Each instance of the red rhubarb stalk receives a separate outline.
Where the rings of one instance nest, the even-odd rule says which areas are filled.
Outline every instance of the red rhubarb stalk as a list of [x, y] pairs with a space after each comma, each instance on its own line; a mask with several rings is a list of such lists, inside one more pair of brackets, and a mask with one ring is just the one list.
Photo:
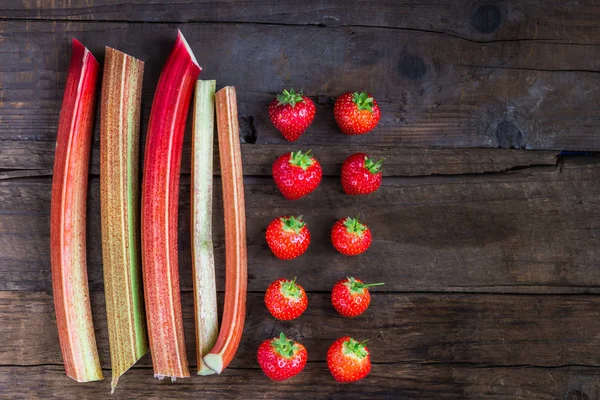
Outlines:
[[226, 280], [224, 309], [221, 327], [214, 348], [203, 358], [206, 365], [217, 373], [221, 373], [229, 364], [235, 355], [240, 342], [244, 325], [246, 304], [247, 276], [246, 229], [243, 178], [235, 87], [225, 87], [215, 95], [223, 196], [225, 236], [226, 266]]
[[89, 157], [95, 107], [96, 87], [99, 65], [89, 50], [73, 38], [72, 47], [72, 56], [63, 99], [58, 128], [52, 188], [50, 232], [53, 291], [59, 337], [66, 373], [70, 377], [80, 382], [96, 381], [103, 378], [98, 355], [89, 299], [86, 259], [86, 204]]
[[180, 165], [185, 124], [194, 85], [201, 69], [183, 35], [179, 32], [177, 40], [162, 70], [153, 101], [147, 132], [142, 191], [141, 230], [143, 278], [149, 340], [155, 376], [161, 379], [165, 377], [189, 377], [189, 370], [185, 347], [179, 285], [177, 232]]

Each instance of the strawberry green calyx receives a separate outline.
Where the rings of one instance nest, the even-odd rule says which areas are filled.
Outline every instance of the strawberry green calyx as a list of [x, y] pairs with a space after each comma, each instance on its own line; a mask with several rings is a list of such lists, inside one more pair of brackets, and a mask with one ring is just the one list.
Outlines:
[[380, 159], [380, 160], [376, 162], [372, 159], [365, 157], [364, 166], [367, 170], [373, 174], [377, 174], [377, 173], [381, 172], [384, 159]]
[[366, 92], [354, 92], [352, 95], [352, 101], [356, 104], [359, 111], [364, 110], [366, 110], [372, 113], [373, 113], [373, 98], [369, 96]]
[[314, 160], [311, 154], [311, 149], [304, 153], [300, 150], [299, 151], [290, 153], [290, 164], [296, 166], [300, 167], [304, 170], [308, 169], [308, 168], [314, 164]]
[[291, 216], [287, 217], [284, 217], [280, 218], [282, 225], [283, 230], [289, 232], [294, 232], [297, 234], [299, 234], [301, 230], [305, 225], [305, 224], [302, 219], [302, 216], [297, 217]]
[[355, 356], [360, 359], [362, 359], [368, 355], [369, 353], [366, 347], [367, 340], [359, 342], [352, 338], [350, 338], [343, 343], [343, 351], [345, 355], [351, 355]]
[[292, 298], [297, 299], [301, 297], [302, 297], [302, 292], [296, 283], [295, 283], [297, 278], [296, 277], [291, 281], [285, 280], [287, 281], [282, 282], [280, 289], [281, 294], [287, 298]]
[[364, 293], [365, 289], [369, 287], [376, 286], [380, 286], [386, 284], [384, 283], [378, 283], [366, 284], [358, 281], [353, 277], [348, 277], [346, 282], [344, 282], [344, 285], [349, 288], [351, 294], [360, 294]]
[[357, 218], [352, 218], [348, 217], [344, 222], [344, 226], [347, 228], [347, 232], [362, 237], [364, 232], [368, 229], [365, 225], [359, 222]]
[[304, 102], [303, 96], [300, 90], [297, 94], [294, 89], [289, 89], [291, 90], [284, 89], [282, 93], [277, 95], [276, 97], [279, 106], [284, 105], [290, 105], [293, 109], [297, 103]]
[[274, 338], [271, 342], [271, 344], [276, 353], [277, 353], [283, 357], [288, 359], [294, 357], [295, 352], [299, 350], [294, 341], [289, 339], [285, 336], [283, 332], [281, 332], [279, 338]]

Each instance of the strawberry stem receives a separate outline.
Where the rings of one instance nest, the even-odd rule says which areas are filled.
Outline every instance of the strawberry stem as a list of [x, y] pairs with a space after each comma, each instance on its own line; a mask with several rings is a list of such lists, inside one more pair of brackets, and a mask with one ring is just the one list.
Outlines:
[[359, 222], [358, 218], [353, 218], [347, 217], [345, 221], [344, 220], [344, 225], [347, 229], [347, 232], [362, 237], [363, 233], [368, 229], [365, 225]]
[[282, 227], [284, 231], [290, 232], [292, 231], [296, 233], [297, 234], [299, 234], [301, 230], [305, 225], [305, 224], [302, 219], [304, 217], [300, 216], [296, 217], [292, 216], [287, 216], [285, 217], [281, 217], [280, 219], [282, 223]]
[[347, 277], [347, 282], [344, 283], [349, 289], [352, 294], [361, 294], [365, 292], [363, 291], [367, 288], [375, 286], [380, 286], [386, 284], [382, 282], [366, 284], [358, 281], [353, 277]]
[[381, 171], [384, 159], [383, 158], [376, 162], [372, 159], [367, 157], [365, 157], [364, 166], [367, 170], [373, 174], [377, 174]]
[[343, 350], [344, 354], [351, 354], [361, 359], [367, 356], [369, 353], [366, 348], [365, 349], [367, 340], [359, 342], [352, 338], [350, 338], [344, 342], [343, 346]]
[[304, 171], [311, 166], [315, 162], [311, 154], [311, 149], [304, 153], [300, 150], [299, 151], [290, 153], [290, 164], [296, 166], [301, 167]]
[[277, 95], [276, 98], [278, 102], [278, 106], [289, 105], [294, 108], [297, 103], [304, 102], [302, 91], [296, 93], [294, 89], [289, 89], [291, 90], [284, 89], [282, 93]]
[[354, 92], [352, 95], [352, 101], [356, 104], [359, 111], [364, 110], [366, 110], [372, 113], [373, 111], [373, 98], [369, 96], [366, 92]]
[[271, 344], [274, 350], [280, 355], [285, 358], [290, 358], [294, 356], [295, 352], [299, 350], [294, 341], [289, 339], [285, 336], [283, 332], [281, 332], [279, 338], [272, 338]]
[[297, 299], [301, 297], [302, 293], [300, 289], [296, 283], [295, 284], [297, 277], [296, 277], [291, 281], [287, 280], [281, 283], [280, 291], [282, 295], [288, 298], [292, 298]]

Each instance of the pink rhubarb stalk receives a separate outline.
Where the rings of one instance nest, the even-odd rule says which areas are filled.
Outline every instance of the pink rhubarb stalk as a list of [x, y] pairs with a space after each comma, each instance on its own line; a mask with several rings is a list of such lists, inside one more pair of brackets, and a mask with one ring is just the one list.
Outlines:
[[185, 347], [179, 285], [177, 233], [180, 165], [185, 124], [194, 85], [201, 69], [180, 31], [178, 37], [162, 71], [155, 93], [148, 126], [143, 174], [141, 218], [142, 259], [144, 290], [149, 340], [155, 376], [161, 379], [165, 377], [189, 377], [189, 370]]
[[247, 273], [246, 227], [243, 177], [235, 87], [225, 87], [215, 94], [222, 183], [224, 214], [226, 262], [226, 280], [224, 310], [221, 327], [215, 346], [204, 358], [205, 364], [217, 373], [221, 373], [233, 359], [238, 348], [243, 331], [246, 307]]
[[50, 231], [53, 291], [59, 337], [66, 373], [70, 377], [80, 382], [96, 381], [103, 378], [97, 350], [89, 297], [86, 260], [86, 204], [89, 158], [99, 65], [89, 50], [73, 38], [72, 47], [72, 56], [62, 104], [57, 137], [52, 189]]

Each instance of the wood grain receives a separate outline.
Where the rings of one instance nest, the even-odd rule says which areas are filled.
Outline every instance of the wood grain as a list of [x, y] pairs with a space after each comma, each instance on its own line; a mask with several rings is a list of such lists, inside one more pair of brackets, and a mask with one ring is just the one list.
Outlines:
[[[357, 152], [364, 152], [376, 159], [385, 158], [383, 173], [386, 176], [413, 176], [446, 175], [493, 172], [499, 172], [517, 168], [546, 165], [551, 166], [556, 165], [559, 151], [529, 151], [500, 149], [431, 149], [405, 148], [394, 146], [337, 145], [333, 144], [326, 146], [309, 146], [323, 167], [324, 175], [339, 176], [343, 161], [349, 156]], [[54, 155], [55, 144], [51, 141], [40, 141], [0, 140], [0, 180], [19, 177], [51, 175]], [[241, 144], [244, 175], [271, 175], [271, 167], [277, 157], [296, 148], [293, 144], [255, 145]], [[190, 174], [191, 143], [184, 143], [181, 169], [183, 174]], [[90, 174], [99, 175], [99, 143], [92, 145], [90, 168]], [[215, 175], [220, 175], [219, 158], [218, 149], [214, 148], [213, 169]], [[139, 152], [143, 155], [143, 144]]]
[[[548, 296], [544, 295], [449, 294], [396, 294], [373, 290], [371, 306], [364, 315], [356, 319], [349, 319], [339, 316], [331, 305], [329, 294], [308, 293], [309, 306], [301, 317], [293, 321], [276, 321], [264, 306], [264, 292], [248, 294], [246, 323], [239, 349], [230, 366], [236, 368], [256, 368], [255, 352], [261, 342], [282, 332], [306, 345], [310, 362], [325, 362], [328, 346], [340, 336], [349, 335], [359, 340], [369, 339], [372, 362], [376, 364], [404, 363], [409, 364], [464, 364], [482, 367], [525, 365], [543, 367], [574, 365], [598, 366], [600, 344], [596, 338], [600, 322], [595, 316], [600, 303], [599, 296], [579, 295]], [[61, 360], [50, 295], [40, 292], [0, 292], [0, 316], [4, 322], [0, 328], [3, 341], [0, 365], [21, 365], [60, 364]], [[108, 340], [103, 293], [97, 292], [90, 297], [94, 308], [94, 322], [101, 361], [106, 369], [110, 364]], [[195, 362], [193, 294], [186, 292], [181, 295], [188, 355], [191, 363]], [[135, 365], [151, 367], [150, 359], [146, 356]], [[222, 292], [218, 299], [221, 315], [223, 300]]]
[[[403, 291], [468, 291], [561, 293], [576, 292], [600, 292], [600, 273], [598, 262], [600, 207], [600, 159], [593, 157], [568, 157], [558, 166], [541, 166], [495, 174], [418, 177], [410, 178], [386, 177], [380, 190], [367, 197], [343, 196], [338, 178], [326, 178], [315, 192], [297, 202], [284, 201], [269, 177], [246, 177], [245, 182], [248, 238], [249, 290], [260, 291], [278, 277], [299, 275], [306, 290], [329, 290], [335, 281], [350, 273], [365, 280], [386, 282], [386, 290]], [[49, 178], [32, 178], [28, 181], [12, 180], [0, 182], [0, 261], [6, 278], [0, 282], [1, 290], [49, 290], [48, 261], [48, 226]], [[279, 261], [269, 252], [264, 237], [266, 226], [274, 217], [285, 214], [304, 215], [312, 235], [312, 244], [303, 256], [288, 262]], [[374, 241], [369, 251], [359, 257], [349, 258], [336, 253], [330, 243], [330, 230], [337, 218], [359, 213], [373, 231]], [[100, 229], [98, 180], [94, 177], [90, 182], [88, 217], [88, 258], [90, 285], [94, 291], [102, 288], [100, 245]], [[183, 177], [180, 201], [179, 224], [179, 257], [181, 281], [184, 290], [191, 290], [191, 262], [189, 246], [189, 178]], [[217, 276], [222, 289], [224, 253], [223, 210], [220, 192], [216, 189], [213, 222]], [[215, 179], [217, 189], [221, 179]]]
[[[203, 67], [203, 77], [237, 87], [242, 139], [259, 144], [285, 144], [284, 140], [268, 120], [267, 106], [276, 93], [289, 86], [302, 89], [317, 101], [317, 117], [298, 145], [377, 145], [421, 147], [497, 147], [535, 149], [600, 150], [596, 125], [600, 117], [600, 87], [596, 84], [600, 46], [583, 46], [542, 41], [508, 41], [477, 43], [425, 32], [363, 28], [340, 28], [216, 23], [212, 24], [185, 24], [181, 26]], [[144, 132], [152, 96], [163, 60], [175, 37], [175, 27], [170, 24], [141, 24], [82, 22], [13, 22], [0, 22], [0, 49], [3, 53], [3, 73], [0, 77], [0, 139], [53, 140], [68, 57], [67, 38], [76, 36], [100, 58], [106, 44], [146, 61], [141, 128]], [[377, 98], [382, 110], [382, 118], [378, 127], [368, 135], [349, 137], [339, 134], [332, 116], [332, 100], [341, 93], [366, 88]]]
[[[102, 63], [106, 44], [146, 61], [141, 127], [145, 133], [153, 94], [162, 66], [180, 27], [204, 68], [202, 78], [237, 87], [247, 210], [249, 269], [248, 317], [239, 355], [224, 375], [181, 380], [174, 384], [158, 384], [153, 378], [148, 355], [123, 377], [115, 398], [314, 398], [600, 400], [599, 328], [600, 162], [597, 157], [561, 157], [560, 150], [599, 151], [600, 8], [597, 1], [506, 0], [502, 1], [323, 0], [303, 3], [293, 0], [139, 0], [134, 3], [103, 0], [3, 0], [0, 5], [0, 271], [0, 398], [108, 398], [109, 381], [80, 385], [64, 376], [52, 305], [49, 259], [49, 203], [57, 123], [70, 55], [70, 37], [81, 39]], [[91, 155], [87, 244], [92, 306], [103, 367], [110, 374], [101, 262], [98, 165], [99, 125], [96, 121]], [[313, 194], [298, 202], [285, 202], [269, 178], [272, 161], [280, 154], [298, 149], [313, 149], [328, 176]], [[262, 374], [253, 358], [258, 343], [282, 330], [307, 345], [310, 360], [304, 372], [286, 384], [272, 384]], [[331, 379], [324, 362], [327, 345], [344, 333], [371, 339], [374, 365], [371, 376], [356, 385], [338, 385]], [[317, 103], [317, 118], [298, 142], [288, 144], [268, 121], [267, 105], [285, 87], [301, 89]], [[350, 138], [340, 134], [332, 118], [333, 100], [343, 92], [367, 89], [377, 98], [384, 114], [380, 124], [370, 135]], [[275, 215], [304, 214], [314, 239], [306, 255], [286, 264], [273, 258], [264, 241], [264, 228]], [[384, 186], [374, 195], [363, 198], [343, 197], [338, 178], [342, 161], [357, 150], [386, 159]], [[185, 144], [179, 223], [179, 246], [184, 319], [189, 355], [194, 359], [191, 265], [189, 246], [189, 145]], [[309, 294], [309, 311], [296, 321], [281, 323], [270, 317], [262, 302], [263, 290], [273, 279], [297, 275]], [[358, 320], [342, 320], [330, 306], [328, 292], [335, 281], [348, 274], [387, 284], [374, 292], [372, 307]], [[329, 231], [336, 218], [360, 212], [374, 231], [375, 243], [363, 256], [351, 259], [338, 255], [329, 243]], [[221, 191], [215, 188], [214, 237], [221, 308], [224, 283], [224, 240]], [[494, 148], [534, 149], [551, 151], [498, 150]]]
[[[445, 365], [375, 364], [369, 377], [357, 384], [343, 385], [334, 382], [324, 363], [309, 362], [303, 372], [287, 383], [279, 384], [268, 381], [260, 370], [228, 368], [226, 375], [183, 379], [173, 384], [159, 383], [151, 377], [151, 370], [135, 368], [122, 377], [122, 384], [110, 399], [196, 399], [200, 396], [207, 398], [232, 399], [289, 399], [301, 397], [315, 399], [392, 399], [437, 400], [442, 399], [505, 400], [509, 399], [550, 400], [562, 399], [571, 400], [597, 399], [599, 391], [600, 373], [599, 368], [571, 366], [550, 369], [524, 366], [494, 368], [463, 365]], [[0, 386], [7, 398], [45, 399], [60, 393], [76, 394], [78, 399], [95, 399], [108, 397], [107, 382], [96, 382], [81, 386], [65, 377], [60, 367], [52, 366], [21, 367], [15, 366], [0, 367]], [[36, 377], [35, 382], [22, 380], [25, 373]]]
[[529, 1], [507, 0], [499, 2], [457, 2], [449, 0], [440, 0], [428, 2], [417, 2], [410, 0], [387, 1], [383, 0], [327, 0], [303, 3], [293, 0], [246, 1], [238, 0], [215, 1], [205, 0], [189, 0], [173, 2], [154, 0], [136, 1], [134, 5], [124, 2], [115, 4], [109, 0], [60, 0], [49, 2], [42, 2], [30, 0], [3, 0], [2, 18], [21, 18], [47, 20], [70, 20], [164, 22], [231, 22], [331, 26], [363, 26], [413, 30], [421, 30], [462, 37], [473, 41], [508, 40], [557, 40], [576, 43], [599, 43], [600, 28], [597, 3], [590, 1], [581, 2]]

